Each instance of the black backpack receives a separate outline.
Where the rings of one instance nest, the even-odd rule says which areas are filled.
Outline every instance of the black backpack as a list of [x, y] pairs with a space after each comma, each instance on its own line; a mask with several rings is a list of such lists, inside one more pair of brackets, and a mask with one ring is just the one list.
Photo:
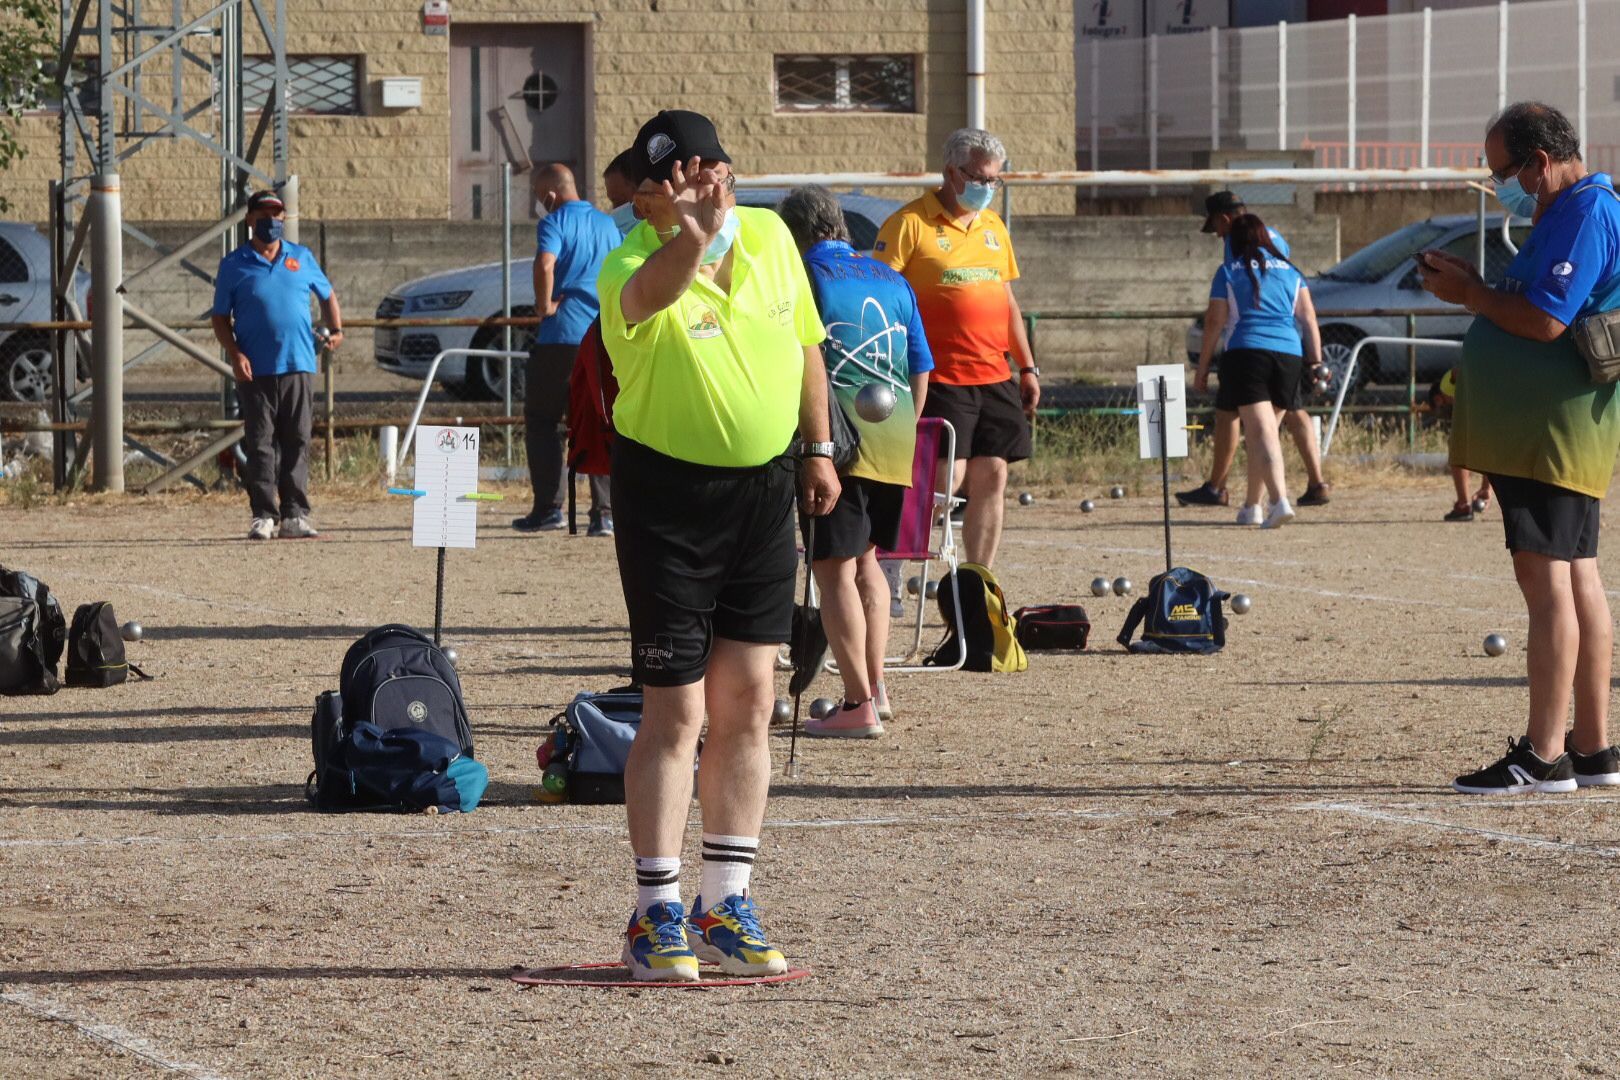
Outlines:
[[385, 734], [402, 729], [422, 731], [447, 739], [467, 758], [475, 757], [469, 721], [457, 673], [443, 653], [427, 636], [408, 626], [391, 623], [368, 632], [349, 648], [342, 663], [339, 692], [323, 692], [317, 699], [312, 720], [312, 747], [315, 767], [306, 784], [306, 797], [321, 810], [379, 808], [388, 805], [375, 793], [358, 785], [344, 749], [359, 725], [368, 723]]
[[67, 629], [60, 605], [47, 586], [29, 574], [0, 566], [0, 598], [16, 601], [5, 605], [5, 612], [0, 617], [0, 694], [54, 694], [59, 688], [57, 668], [66, 644]]
[[[1178, 567], [1156, 576], [1150, 582], [1147, 593], [1134, 604], [1118, 637], [1118, 642], [1134, 653], [1165, 653], [1208, 654], [1220, 651], [1224, 647], [1227, 624], [1222, 605], [1230, 595], [1216, 588], [1207, 577], [1190, 569]], [[1131, 638], [1137, 627], [1145, 623], [1141, 640], [1133, 643]]]
[[69, 631], [65, 683], [71, 687], [105, 688], [125, 682], [132, 671], [143, 679], [151, 678], [135, 666], [128, 663], [121, 630], [110, 602], [85, 603], [77, 608]]
[[[1027, 655], [1017, 636], [1018, 628], [998, 581], [988, 568], [978, 564], [964, 562], [940, 579], [936, 602], [947, 631], [942, 643], [923, 662], [929, 666], [950, 666], [960, 656], [963, 642], [966, 649], [963, 670], [979, 672], [1022, 672], [1028, 668]], [[963, 623], [957, 625], [956, 610], [959, 603]]]

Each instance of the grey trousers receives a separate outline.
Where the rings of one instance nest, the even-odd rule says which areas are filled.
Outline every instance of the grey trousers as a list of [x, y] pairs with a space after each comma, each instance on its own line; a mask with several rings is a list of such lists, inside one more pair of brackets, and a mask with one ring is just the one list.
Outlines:
[[313, 374], [294, 373], [285, 375], [256, 377], [251, 382], [239, 382], [237, 387], [245, 429], [243, 445], [247, 459], [243, 479], [248, 492], [253, 517], [283, 520], [308, 516], [310, 509], [307, 491], [313, 410]]
[[[566, 432], [563, 422], [568, 410], [570, 377], [578, 346], [567, 344], [532, 345], [526, 363], [526, 382], [524, 407], [526, 452], [534, 496], [533, 510], [543, 513], [551, 509], [564, 507], [566, 500]], [[611, 513], [610, 485], [608, 476], [590, 476], [592, 514]]]

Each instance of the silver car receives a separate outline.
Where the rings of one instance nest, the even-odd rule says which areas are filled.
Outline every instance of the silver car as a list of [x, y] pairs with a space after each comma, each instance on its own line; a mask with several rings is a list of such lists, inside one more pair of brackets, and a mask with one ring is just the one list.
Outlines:
[[[1461, 340], [1473, 318], [1461, 309], [1443, 303], [1421, 289], [1414, 255], [1421, 251], [1440, 249], [1474, 264], [1477, 257], [1477, 216], [1448, 214], [1413, 223], [1375, 241], [1308, 282], [1322, 334], [1324, 363], [1333, 370], [1335, 385], [1342, 378], [1353, 347], [1365, 337], [1400, 337], [1408, 335], [1407, 319], [1400, 315], [1332, 315], [1337, 311], [1384, 310], [1416, 313], [1416, 334], [1420, 337]], [[1359, 353], [1352, 391], [1369, 383], [1406, 382], [1408, 374], [1407, 348], [1402, 345], [1368, 345]], [[1486, 216], [1485, 280], [1495, 285], [1514, 257], [1502, 240], [1503, 214]], [[1429, 382], [1454, 366], [1459, 355], [1452, 349], [1419, 346], [1416, 357], [1418, 382]], [[1202, 345], [1202, 317], [1187, 332], [1187, 351], [1195, 365]], [[1514, 247], [1522, 246], [1530, 230], [1529, 220], [1515, 218], [1509, 228]]]
[[[390, 291], [376, 309], [376, 318], [499, 317], [501, 302], [501, 262], [445, 271], [409, 281]], [[388, 372], [412, 378], [423, 379], [435, 355], [450, 348], [499, 348], [501, 336], [499, 327], [377, 328], [373, 353], [378, 365]], [[468, 400], [497, 400], [503, 396], [503, 360], [452, 356], [444, 358], [436, 377], [450, 392]], [[870, 252], [883, 221], [902, 205], [893, 200], [857, 194], [838, 195], [855, 249]], [[533, 316], [534, 308], [531, 256], [515, 257], [511, 274], [513, 316]], [[773, 207], [788, 193], [786, 189], [738, 189], [737, 202], [744, 206]], [[523, 397], [524, 363], [513, 361], [513, 397]], [[514, 332], [514, 348], [526, 349], [531, 331]]]
[[[32, 225], [0, 221], [0, 324], [50, 321], [51, 315], [50, 241]], [[41, 330], [0, 330], [0, 401], [44, 403], [50, 400], [56, 388], [49, 333]], [[85, 310], [91, 275], [81, 269], [76, 276], [76, 291], [81, 310]], [[80, 378], [89, 373], [81, 363]]]

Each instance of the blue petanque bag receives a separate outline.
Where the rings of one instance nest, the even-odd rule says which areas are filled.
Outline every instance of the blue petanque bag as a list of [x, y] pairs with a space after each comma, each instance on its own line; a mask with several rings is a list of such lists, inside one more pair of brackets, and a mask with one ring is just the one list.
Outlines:
[[623, 776], [632, 745], [642, 722], [643, 697], [639, 691], [626, 688], [602, 693], [581, 692], [553, 722], [553, 733], [540, 748], [540, 764], [545, 771], [546, 789], [570, 802], [581, 804], [621, 804], [625, 801]]
[[[1223, 603], [1230, 595], [1216, 588], [1206, 576], [1187, 568], [1177, 567], [1152, 578], [1145, 596], [1134, 603], [1117, 640], [1132, 653], [1212, 654], [1224, 648], [1227, 621], [1223, 613]], [[1133, 643], [1131, 639], [1138, 626], [1142, 626], [1142, 639]]]

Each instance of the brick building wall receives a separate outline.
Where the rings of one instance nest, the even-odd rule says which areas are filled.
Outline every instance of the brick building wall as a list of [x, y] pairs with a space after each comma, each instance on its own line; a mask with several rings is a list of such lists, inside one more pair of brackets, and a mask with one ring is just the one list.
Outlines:
[[[963, 0], [602, 0], [591, 8], [556, 0], [453, 0], [457, 25], [572, 23], [585, 26], [587, 83], [595, 93], [586, 114], [588, 167], [593, 173], [630, 142], [640, 122], [662, 107], [693, 107], [713, 115], [739, 172], [918, 170], [936, 167], [943, 138], [965, 121], [965, 14]], [[291, 169], [300, 176], [303, 217], [324, 220], [444, 219], [450, 211], [450, 38], [422, 34], [417, 4], [381, 5], [372, 0], [289, 2], [288, 54], [361, 54], [366, 116], [294, 116], [290, 121]], [[1073, 0], [993, 0], [987, 6], [987, 118], [1020, 169], [1064, 169], [1074, 167]], [[774, 111], [773, 66], [775, 53], [912, 53], [918, 57], [918, 111], [914, 114], [781, 114]], [[218, 165], [214, 158], [186, 142], [144, 148], [122, 168], [126, 220], [207, 220], [217, 213]], [[29, 155], [0, 177], [0, 192], [12, 201], [14, 218], [45, 220], [47, 182], [58, 175], [56, 117], [35, 115], [20, 122], [20, 135]], [[422, 79], [423, 108], [405, 111], [380, 109], [380, 79], [409, 75]], [[1052, 188], [1019, 192], [1019, 209], [1032, 213], [1067, 213], [1073, 205], [1069, 190]], [[245, 52], [265, 49], [250, 16]]]

